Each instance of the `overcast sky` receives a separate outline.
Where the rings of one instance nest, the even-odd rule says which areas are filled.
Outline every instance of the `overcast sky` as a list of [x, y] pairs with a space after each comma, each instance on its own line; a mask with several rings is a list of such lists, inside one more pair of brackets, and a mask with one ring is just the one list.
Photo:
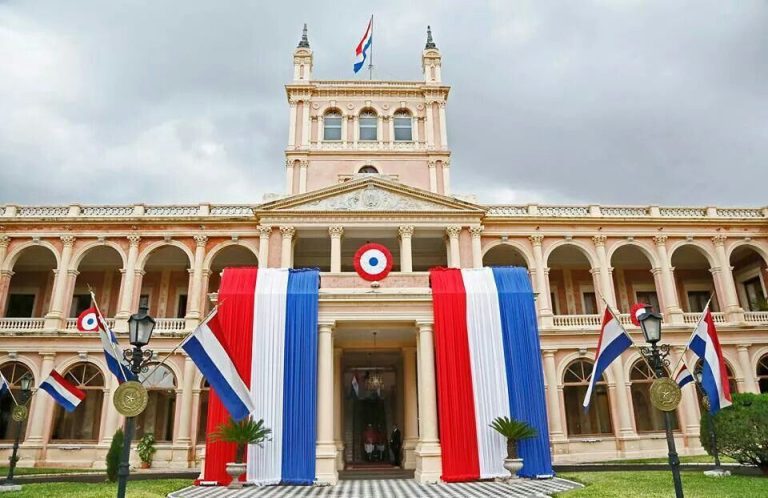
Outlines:
[[282, 192], [284, 185], [283, 151], [287, 138], [288, 109], [283, 86], [292, 76], [291, 55], [306, 21], [315, 58], [315, 78], [351, 79], [354, 50], [373, 9], [376, 78], [420, 79], [420, 56], [428, 23], [443, 55], [443, 79], [452, 87], [447, 109], [454, 192], [477, 194], [478, 200], [489, 203], [560, 202], [768, 206], [768, 3], [764, 0], [445, 1], [329, 2], [196, 1], [0, 0], [0, 203], [260, 202], [265, 192]]

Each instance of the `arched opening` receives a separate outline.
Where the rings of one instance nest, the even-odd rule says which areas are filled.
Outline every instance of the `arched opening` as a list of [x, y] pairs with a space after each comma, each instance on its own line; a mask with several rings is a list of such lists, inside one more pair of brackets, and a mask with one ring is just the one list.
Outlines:
[[768, 393], [768, 353], [765, 354], [759, 359], [756, 372], [759, 389], [760, 393]]
[[509, 244], [502, 243], [488, 250], [483, 257], [483, 266], [518, 266], [527, 268], [527, 264], [524, 256], [517, 248]]
[[208, 406], [209, 401], [210, 387], [207, 379], [204, 379], [200, 391], [198, 407], [198, 421], [196, 435], [196, 441], [198, 445], [206, 443]]
[[766, 298], [768, 294], [766, 284], [766, 271], [767, 265], [765, 259], [753, 248], [747, 245], [735, 248], [730, 257], [730, 263], [733, 268], [732, 272], [741, 307], [746, 311], [768, 311], [768, 302]]
[[153, 434], [157, 442], [169, 442], [173, 440], [176, 400], [176, 390], [177, 384], [175, 375], [169, 367], [163, 365], [149, 364], [147, 372], [139, 375], [140, 379], [148, 391], [148, 403], [146, 408], [136, 419], [136, 430], [135, 439], [139, 439], [146, 434]]
[[63, 376], [77, 388], [84, 391], [86, 395], [74, 411], [67, 412], [57, 404], [54, 409], [52, 439], [60, 441], [95, 441], [99, 439], [102, 414], [105, 382], [102, 372], [93, 363], [81, 362], [70, 367]]
[[[656, 378], [655, 375], [644, 359], [639, 359], [632, 366], [630, 372], [630, 389], [637, 432], [659, 432], [665, 430], [664, 413], [651, 404], [650, 389], [651, 385]], [[677, 430], [679, 426], [677, 416], [672, 418], [673, 422], [673, 430]]]
[[50, 307], [55, 276], [54, 271], [57, 266], [56, 257], [49, 248], [42, 246], [31, 246], [22, 250], [12, 269], [13, 273], [11, 278], [4, 309], [5, 316], [11, 318], [37, 318], [45, 316]]
[[378, 140], [378, 116], [375, 110], [368, 108], [362, 110], [358, 118], [359, 138], [360, 141], [374, 141]]
[[662, 307], [652, 271], [652, 265], [646, 254], [635, 245], [626, 245], [619, 248], [612, 254], [610, 264], [613, 268], [613, 282], [618, 307], [622, 310], [629, 310], [634, 303], [642, 303], [650, 305], [655, 312], [663, 312]]
[[88, 250], [80, 262], [71, 300], [68, 317], [76, 317], [91, 305], [91, 299], [89, 287], [93, 289], [97, 299], [100, 310], [105, 317], [114, 316], [117, 311], [121, 280], [120, 270], [123, 266], [122, 259], [117, 250], [109, 246], [99, 246]]
[[323, 117], [323, 141], [340, 141], [342, 138], [342, 113], [336, 109], [331, 109], [326, 112]]
[[709, 262], [701, 249], [689, 244], [680, 247], [673, 253], [671, 259], [680, 305], [685, 312], [698, 313], [703, 311], [711, 296], [712, 298], [710, 309], [715, 312], [720, 310], [719, 302]]
[[584, 435], [613, 434], [609, 395], [604, 377], [600, 378], [593, 390], [589, 409], [585, 411], [582, 405], [586, 395], [593, 366], [593, 362], [586, 360], [577, 360], [570, 363], [565, 371], [563, 381], [563, 392], [568, 436]]
[[[239, 245], [230, 245], [219, 250], [213, 258], [210, 265], [210, 271], [208, 279], [207, 294], [218, 292], [221, 282], [221, 275], [224, 268], [233, 267], [258, 267], [258, 257], [249, 249]], [[208, 312], [211, 308], [211, 304], [206, 294], [204, 309]]]
[[581, 249], [572, 244], [565, 244], [554, 249], [548, 258], [550, 294], [552, 308], [555, 315], [594, 315], [600, 311], [595, 282], [590, 272], [591, 264]]
[[4, 394], [0, 399], [0, 441], [12, 441], [16, 436], [18, 430], [20, 435], [20, 441], [25, 441], [28, 418], [21, 422], [20, 426], [11, 417], [12, 410], [15, 404], [14, 399], [22, 404], [26, 401], [22, 392], [20, 381], [25, 375], [34, 380], [32, 373], [28, 367], [21, 362], [13, 361], [2, 364], [0, 367], [0, 372], [9, 384], [10, 394]]
[[364, 165], [359, 169], [358, 173], [361, 174], [378, 174], [379, 172], [377, 168], [371, 165]]
[[412, 117], [410, 112], [404, 108], [395, 112], [393, 117], [394, 135], [394, 141], [403, 141], [407, 142], [413, 140], [412, 125]]
[[184, 318], [187, 312], [188, 292], [191, 275], [188, 271], [190, 264], [187, 254], [178, 247], [170, 245], [164, 245], [152, 251], [144, 266], [145, 273], [142, 279], [140, 296], [138, 304], [147, 303], [151, 314], [156, 318]]

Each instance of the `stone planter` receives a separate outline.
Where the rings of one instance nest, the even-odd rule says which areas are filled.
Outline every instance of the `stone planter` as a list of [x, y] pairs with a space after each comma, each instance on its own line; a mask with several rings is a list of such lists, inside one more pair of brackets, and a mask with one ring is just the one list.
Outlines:
[[231, 483], [228, 486], [228, 488], [233, 489], [237, 489], [242, 488], [244, 483], [238, 479], [242, 474], [246, 472], [246, 463], [230, 463], [232, 462], [226, 464], [226, 472], [232, 479]]
[[503, 467], [511, 473], [511, 478], [518, 478], [517, 473], [522, 469], [523, 465], [523, 458], [506, 458], [504, 461]]

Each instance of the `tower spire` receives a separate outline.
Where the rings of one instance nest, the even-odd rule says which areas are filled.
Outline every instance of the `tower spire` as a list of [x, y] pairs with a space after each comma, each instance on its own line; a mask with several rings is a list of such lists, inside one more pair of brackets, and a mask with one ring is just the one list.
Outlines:
[[297, 47], [298, 48], [310, 48], [307, 32], [307, 25], [308, 24], [304, 23], [302, 35], [301, 39]]
[[432, 35], [431, 28], [428, 24], [427, 31], [427, 39], [425, 47], [425, 51], [427, 49], [437, 49], [436, 45], [433, 40]]

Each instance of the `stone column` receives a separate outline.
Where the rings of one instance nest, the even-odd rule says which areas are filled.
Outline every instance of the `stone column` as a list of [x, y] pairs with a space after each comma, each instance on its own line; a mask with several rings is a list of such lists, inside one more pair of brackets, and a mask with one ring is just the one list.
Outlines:
[[461, 264], [459, 238], [462, 228], [460, 225], [451, 225], [446, 228], [446, 232], [449, 238], [450, 250], [450, 254], [449, 267], [456, 268], [460, 268]]
[[259, 234], [259, 239], [258, 262], [259, 267], [264, 268], [268, 268], [269, 247], [270, 237], [272, 230], [272, 226], [261, 226], [261, 225], [257, 227], [257, 231]]
[[310, 143], [310, 127], [311, 123], [310, 116], [310, 103], [307, 101], [303, 101], [302, 104], [303, 113], [302, 124], [302, 146], [308, 147]]
[[119, 332], [128, 332], [127, 320], [131, 313], [132, 309], [133, 296], [139, 245], [141, 238], [136, 234], [132, 234], [127, 237], [129, 241], [129, 249], [125, 268], [121, 269], [122, 278], [121, 280], [120, 301], [118, 307], [118, 311], [116, 316], [115, 330]]
[[342, 116], [341, 121], [341, 140], [343, 145], [346, 146], [346, 145], [348, 141], [348, 121], [350, 120], [351, 116]]
[[538, 294], [536, 298], [537, 305], [539, 309], [539, 315], [542, 328], [549, 328], [553, 327], [553, 314], [550, 301], [550, 290], [548, 277], [549, 273], [549, 267], [547, 269], [544, 261], [542, 247], [543, 235], [538, 234], [528, 237], [532, 244], [534, 259], [536, 286]]
[[336, 445], [334, 439], [334, 408], [333, 404], [334, 376], [333, 337], [333, 323], [319, 323], [318, 355], [317, 429], [316, 466], [317, 481], [335, 484], [338, 479], [338, 473], [336, 469]]
[[[45, 444], [44, 437], [46, 434], [46, 428], [50, 426], [52, 419], [53, 411], [51, 403], [52, 399], [47, 393], [43, 392], [38, 388], [35, 392], [34, 397], [34, 410], [30, 410], [30, 417], [27, 442], [36, 445], [41, 445]], [[41, 352], [42, 362], [37, 378], [41, 380], [47, 378], [54, 366], [55, 353], [49, 352]]]
[[55, 271], [55, 276], [50, 310], [45, 317], [45, 329], [56, 329], [63, 328], [64, 310], [67, 290], [70, 276], [68, 272], [74, 245], [76, 238], [71, 235], [65, 235], [60, 237], [63, 243], [63, 247], [58, 268]]
[[436, 384], [433, 332], [433, 324], [428, 322], [417, 322], [419, 336], [418, 351], [418, 376], [419, 430], [420, 438], [415, 451], [417, 457], [415, 479], [421, 483], [438, 482], [442, 471], [440, 442], [438, 438], [437, 415]]
[[733, 268], [725, 251], [724, 244], [727, 236], [720, 234], [712, 237], [715, 248], [716, 258], [721, 269], [720, 276], [721, 285], [724, 292], [726, 320], [732, 323], [744, 322], [744, 309], [740, 306], [732, 271]]
[[289, 132], [288, 143], [289, 149], [296, 145], [296, 133], [297, 111], [297, 102], [293, 100], [289, 100], [290, 111], [289, 126]]
[[402, 349], [403, 355], [403, 387], [404, 393], [403, 464], [403, 469], [416, 469], [416, 460], [415, 449], [419, 440], [418, 425], [418, 407], [416, 365], [416, 347], [407, 347]]
[[[698, 442], [700, 430], [698, 408], [698, 400], [696, 396], [696, 387], [692, 384], [691, 387], [681, 389], [682, 396], [680, 405], [678, 407], [677, 412], [679, 413], [686, 441]], [[673, 349], [674, 353], [670, 355], [670, 360], [672, 366], [676, 365], [685, 353], [687, 348], [684, 346], [678, 346]], [[677, 372], [671, 372], [672, 375]]]
[[344, 230], [343, 226], [335, 225], [328, 228], [331, 241], [331, 251], [330, 272], [341, 272], [341, 243]]
[[441, 149], [447, 149], [447, 127], [445, 115], [445, 110], [446, 102], [442, 100], [439, 104], [439, 111], [438, 109], [440, 125], [441, 141]]
[[196, 368], [191, 358], [185, 357], [183, 376], [181, 380], [182, 387], [181, 398], [181, 407], [176, 442], [178, 445], [187, 446], [191, 446], [191, 433], [192, 431], [191, 422], [193, 407], [192, 403], [195, 373]]
[[293, 195], [294, 168], [292, 160], [289, 159], [285, 161], [286, 169], [286, 193], [289, 195]]
[[196, 243], [193, 265], [191, 273], [191, 289], [186, 317], [186, 328], [191, 331], [198, 325], [201, 317], [201, 308], [203, 288], [202, 284], [203, 276], [203, 267], [207, 241], [208, 237], [200, 234], [193, 237]]
[[622, 359], [618, 359], [612, 363], [610, 367], [613, 371], [616, 385], [615, 395], [618, 414], [618, 434], [621, 439], [637, 438], [637, 434], [632, 424], [631, 412], [632, 406], [630, 403], [628, 392], [629, 386], [628, 376], [624, 369]]
[[307, 190], [307, 179], [308, 161], [303, 159], [300, 163], [299, 186], [299, 193], [305, 193]]
[[429, 175], [430, 186], [429, 190], [435, 194], [437, 191], [437, 176], [436, 167], [437, 165], [435, 161], [428, 161]]
[[662, 283], [663, 285], [661, 290], [663, 299], [662, 300], [665, 304], [665, 321], [671, 324], [683, 324], [683, 312], [679, 305], [676, 290], [672, 269], [666, 246], [668, 237], [665, 235], [658, 235], [653, 238], [655, 243], [660, 266]]
[[[605, 243], [607, 238], [604, 234], [591, 237], [596, 248], [598, 258], [600, 290], [604, 298], [615, 311], [616, 307], [616, 301], [613, 282], [611, 276], [612, 269], [609, 263], [605, 247]], [[600, 305], [602, 300], [598, 297], [598, 305]]]
[[737, 348], [739, 365], [743, 375], [744, 392], [759, 393], [759, 386], [756, 377], [756, 373], [753, 369], [749, 356], [749, 350], [750, 344], [738, 344]]
[[0, 235], [0, 268], [4, 262], [7, 255], [7, 250], [9, 246], [11, 239], [8, 235]]
[[546, 382], [547, 384], [546, 388], [547, 408], [551, 440], [565, 439], [562, 425], [561, 412], [562, 411], [559, 400], [558, 389], [559, 380], [557, 377], [555, 360], [554, 356], [557, 350], [543, 350], [543, 365]]
[[433, 149], [435, 145], [434, 128], [434, 118], [433, 105], [434, 101], [426, 101], [425, 104], [425, 133], [426, 135], [425, 140], [427, 149]]
[[113, 401], [114, 393], [119, 384], [114, 376], [110, 376], [106, 383], [110, 386], [108, 392], [104, 398], [104, 410], [106, 410], [105, 422], [104, 426], [101, 430], [101, 444], [105, 445], [109, 445], [118, 427], [120, 426], [122, 418], [120, 414], [114, 407]]
[[391, 147], [395, 143], [394, 122], [394, 116], [383, 116], [383, 118], [387, 124], [388, 132], [388, 141]]
[[10, 287], [11, 279], [14, 274], [14, 272], [10, 270], [0, 270], [0, 318], [4, 317], [7, 305], [7, 301]]
[[405, 272], [409, 273], [413, 271], [412, 254], [412, 238], [414, 231], [414, 225], [404, 225], [399, 227], [398, 231], [400, 238], [400, 268], [401, 272]]
[[343, 385], [342, 358], [343, 350], [335, 347], [334, 352], [334, 391], [333, 395], [334, 411], [334, 439], [337, 453], [336, 466], [336, 470], [343, 470], [344, 464], [343, 451], [344, 451], [342, 414], [343, 414], [342, 406], [343, 400]]
[[472, 246], [472, 259], [474, 268], [482, 268], [483, 264], [482, 258], [482, 254], [481, 237], [484, 227], [482, 226], [478, 226], [474, 227], [469, 227], [469, 231], [471, 235]]
[[296, 231], [293, 226], [281, 226], [280, 231], [282, 236], [281, 259], [281, 266], [284, 268], [291, 268], [293, 261], [293, 238]]
[[442, 175], [443, 173], [443, 194], [447, 196], [451, 195], [450, 184], [450, 162], [451, 161], [447, 160], [443, 162]]

